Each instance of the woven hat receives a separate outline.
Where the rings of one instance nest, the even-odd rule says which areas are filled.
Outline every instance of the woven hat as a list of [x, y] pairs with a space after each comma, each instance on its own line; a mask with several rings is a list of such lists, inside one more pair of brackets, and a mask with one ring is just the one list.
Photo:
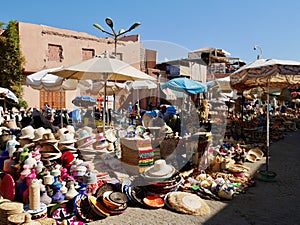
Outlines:
[[32, 139], [30, 140], [34, 139], [35, 135], [34, 136], [35, 129], [30, 125], [28, 126], [27, 126], [21, 129], [21, 137], [20, 135], [19, 139]]
[[166, 195], [164, 200], [167, 207], [178, 212], [193, 215], [197, 215], [202, 216], [210, 214], [210, 209], [206, 202], [203, 200], [197, 195], [192, 193], [177, 191], [173, 192], [170, 192]]
[[175, 172], [175, 168], [171, 165], [166, 164], [166, 161], [163, 159], [159, 159], [155, 161], [153, 166], [151, 166], [144, 171], [144, 174], [146, 178], [168, 178], [172, 176]]
[[84, 148], [91, 145], [95, 143], [96, 141], [93, 137], [87, 130], [81, 129], [78, 133], [78, 137], [79, 137], [76, 143], [76, 146], [79, 148]]
[[60, 135], [58, 143], [61, 144], [72, 144], [76, 142], [76, 139], [74, 139], [74, 135], [68, 132], [64, 133], [63, 133]]
[[57, 144], [45, 143], [41, 146], [40, 152], [42, 156], [42, 159], [43, 161], [46, 160], [52, 161], [57, 159], [61, 157], [62, 155], [61, 151], [58, 149]]
[[51, 131], [50, 133], [48, 132], [46, 133], [44, 133], [41, 140], [39, 141], [42, 143], [57, 143], [58, 141], [55, 137], [53, 133]]
[[27, 138], [23, 138], [25, 139], [18, 139], [19, 142], [21, 147], [24, 148], [29, 148], [34, 146], [36, 144], [34, 143], [33, 143], [31, 139]]
[[97, 179], [96, 174], [90, 171], [88, 171], [84, 174], [83, 179], [83, 183], [86, 185], [94, 184], [97, 183]]
[[40, 128], [35, 129], [34, 133], [34, 137], [32, 141], [36, 142], [42, 140], [44, 134], [51, 132], [51, 130], [47, 130], [43, 127], [38, 127]]
[[58, 138], [59, 139], [62, 134], [67, 133], [69, 132], [67, 128], [64, 127], [59, 129], [58, 130], [55, 135], [57, 139]]
[[254, 149], [250, 149], [247, 153], [246, 158], [248, 154], [249, 155], [254, 155], [256, 161], [262, 159], [263, 155], [264, 155], [263, 151], [258, 148], [252, 148]]

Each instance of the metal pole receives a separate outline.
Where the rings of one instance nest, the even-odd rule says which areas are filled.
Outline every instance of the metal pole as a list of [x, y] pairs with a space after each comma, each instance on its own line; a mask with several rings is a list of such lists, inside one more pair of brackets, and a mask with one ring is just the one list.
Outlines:
[[267, 147], [266, 158], [266, 171], [268, 171], [269, 167], [269, 95], [270, 87], [269, 80], [268, 78], [267, 89], [267, 125], [266, 123], [267, 131], [267, 135], [266, 139], [268, 140], [266, 140], [267, 144], [266, 142]]

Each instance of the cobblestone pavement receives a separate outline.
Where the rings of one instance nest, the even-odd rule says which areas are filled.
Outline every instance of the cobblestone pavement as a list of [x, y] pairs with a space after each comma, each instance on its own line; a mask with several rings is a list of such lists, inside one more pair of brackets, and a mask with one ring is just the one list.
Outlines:
[[[299, 195], [300, 185], [300, 131], [286, 133], [284, 139], [270, 145], [270, 152], [269, 171], [277, 172], [276, 182], [266, 182], [257, 180], [256, 186], [251, 188], [244, 194], [240, 194], [230, 201], [217, 201], [205, 200], [211, 208], [211, 214], [203, 217], [180, 214], [166, 209], [153, 210], [129, 207], [122, 215], [108, 217], [105, 219], [90, 223], [90, 225], [101, 225], [99, 224], [120, 225], [176, 225], [180, 224], [193, 225], [245, 225], [293, 225], [300, 224], [300, 199]], [[251, 171], [261, 170], [265, 170], [265, 159], [254, 163], [246, 163], [251, 169]]]

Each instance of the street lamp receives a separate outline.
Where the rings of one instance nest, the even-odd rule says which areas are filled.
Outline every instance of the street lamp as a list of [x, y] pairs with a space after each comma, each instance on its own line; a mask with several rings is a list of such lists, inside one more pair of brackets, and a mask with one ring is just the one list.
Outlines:
[[117, 45], [118, 37], [125, 34], [126, 33], [131, 31], [139, 26], [140, 26], [141, 23], [139, 22], [134, 23], [130, 28], [126, 30], [122, 29], [120, 29], [118, 33], [115, 32], [112, 19], [108, 17], [105, 20], [106, 24], [111, 28], [112, 32], [112, 33], [107, 31], [103, 29], [103, 27], [98, 24], [93, 24], [93, 26], [102, 31], [102, 32], [107, 34], [113, 37], [114, 39], [114, 54], [116, 58], [117, 56]]
[[262, 48], [259, 46], [255, 45], [253, 49], [256, 50], [257, 50], [258, 47], [260, 51], [260, 53], [261, 54], [257, 55], [257, 59], [260, 59], [262, 54]]

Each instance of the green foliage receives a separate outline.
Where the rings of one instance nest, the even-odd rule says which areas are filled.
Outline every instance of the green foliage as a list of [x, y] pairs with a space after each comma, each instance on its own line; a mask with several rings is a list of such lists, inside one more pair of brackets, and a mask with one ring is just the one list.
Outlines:
[[28, 107], [28, 103], [26, 101], [19, 99], [18, 108], [24, 107], [26, 110]]
[[[7, 26], [4, 33], [0, 37], [0, 86], [6, 88], [10, 89], [18, 98], [22, 97], [23, 90], [22, 86], [24, 82], [24, 77], [22, 69], [25, 61], [24, 57], [22, 55], [20, 48], [20, 43], [18, 29], [18, 21], [10, 21]], [[4, 25], [1, 22], [0, 25]]]

